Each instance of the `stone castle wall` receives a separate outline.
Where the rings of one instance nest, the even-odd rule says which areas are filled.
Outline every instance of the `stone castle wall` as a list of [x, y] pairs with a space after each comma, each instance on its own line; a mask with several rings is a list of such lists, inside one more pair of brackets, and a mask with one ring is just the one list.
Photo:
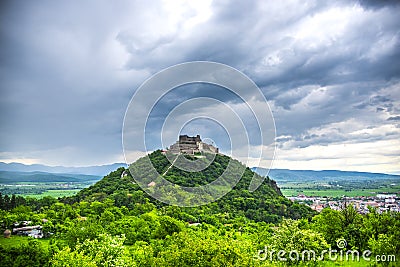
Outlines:
[[169, 152], [179, 154], [177, 153], [192, 154], [204, 152], [213, 153], [219, 153], [219, 149], [213, 146], [206, 143], [202, 142], [200, 135], [193, 137], [185, 135], [179, 135], [179, 140], [168, 149]]

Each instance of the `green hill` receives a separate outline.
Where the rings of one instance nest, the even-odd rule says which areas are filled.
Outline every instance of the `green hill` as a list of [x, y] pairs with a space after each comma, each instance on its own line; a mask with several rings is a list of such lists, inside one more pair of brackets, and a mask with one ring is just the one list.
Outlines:
[[[183, 171], [175, 167], [168, 168], [171, 164], [166, 157], [158, 150], [137, 161], [130, 166], [130, 170], [136, 175], [146, 183], [151, 181], [146, 179], [151, 171], [147, 169], [146, 160], [150, 159], [159, 174], [164, 174], [165, 179], [178, 185], [194, 187], [210, 183], [225, 172], [229, 164], [232, 171], [224, 174], [228, 180], [234, 174], [234, 170], [244, 170], [240, 180], [232, 190], [218, 200], [203, 206], [192, 208], [181, 208], [169, 206], [149, 196], [136, 182], [128, 171], [122, 167], [106, 176], [95, 184], [82, 190], [75, 196], [63, 200], [70, 203], [81, 201], [103, 201], [109, 197], [117, 207], [125, 206], [132, 209], [141, 205], [147, 205], [168, 210], [181, 209], [187, 216], [187, 221], [202, 221], [209, 216], [224, 216], [230, 219], [244, 217], [257, 221], [262, 221], [276, 223], [283, 217], [295, 218], [310, 217], [315, 214], [310, 208], [304, 205], [296, 204], [284, 197], [274, 181], [268, 178], [263, 178], [236, 160], [224, 155], [217, 154], [211, 164], [203, 170], [197, 172]], [[248, 189], [254, 175], [259, 179], [264, 179], [260, 187], [252, 193]], [[186, 159], [193, 160], [191, 156], [185, 156]], [[180, 197], [172, 194], [170, 198]]]

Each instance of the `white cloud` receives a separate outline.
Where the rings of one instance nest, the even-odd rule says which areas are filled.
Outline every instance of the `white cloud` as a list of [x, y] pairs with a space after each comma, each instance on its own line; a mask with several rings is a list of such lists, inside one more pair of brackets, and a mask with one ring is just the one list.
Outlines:
[[399, 151], [400, 143], [400, 139], [385, 140], [372, 142], [332, 144], [326, 146], [318, 145], [314, 145], [304, 148], [293, 148], [289, 150], [278, 149], [275, 160], [273, 164], [273, 168], [299, 169], [326, 170], [352, 170], [372, 172], [391, 173], [399, 172], [400, 164], [400, 155]]

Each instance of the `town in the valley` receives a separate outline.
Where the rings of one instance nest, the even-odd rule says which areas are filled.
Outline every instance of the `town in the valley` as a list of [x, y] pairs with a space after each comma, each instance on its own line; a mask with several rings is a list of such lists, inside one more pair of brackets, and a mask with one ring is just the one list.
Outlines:
[[295, 197], [289, 197], [290, 200], [296, 202], [305, 204], [309, 206], [314, 210], [319, 212], [326, 208], [330, 208], [334, 210], [340, 210], [349, 205], [352, 205], [355, 209], [355, 210], [361, 214], [365, 214], [369, 212], [369, 207], [375, 208], [379, 213], [386, 211], [400, 212], [400, 198], [395, 194], [377, 194], [374, 196], [370, 196], [366, 197], [362, 196], [358, 197], [348, 197], [344, 196], [340, 198], [326, 197], [307, 196], [300, 194]]

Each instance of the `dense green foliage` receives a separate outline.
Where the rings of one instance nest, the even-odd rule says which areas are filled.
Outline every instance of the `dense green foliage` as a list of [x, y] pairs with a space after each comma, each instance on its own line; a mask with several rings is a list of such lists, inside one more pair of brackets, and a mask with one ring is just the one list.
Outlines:
[[0, 253], [1, 257], [0, 262], [1, 266], [42, 266], [47, 265], [52, 255], [51, 248], [43, 246], [38, 240], [29, 239], [28, 242], [21, 244], [17, 246], [8, 247], [0, 246]]
[[[236, 266], [321, 265], [332, 266], [327, 254], [317, 261], [297, 259], [282, 261], [278, 260], [281, 255], [267, 253], [282, 250], [289, 251], [294, 250], [298, 251], [313, 250], [319, 257], [325, 250], [356, 249], [360, 251], [371, 250], [373, 255], [400, 255], [400, 214], [387, 212], [380, 214], [371, 208], [369, 215], [360, 215], [350, 206], [341, 211], [326, 209], [316, 215], [306, 206], [293, 203], [283, 197], [273, 181], [267, 178], [255, 192], [251, 193], [246, 188], [254, 174], [247, 168], [243, 178], [233, 190], [216, 202], [196, 208], [182, 208], [175, 206], [169, 206], [154, 200], [141, 190], [130, 175], [124, 175], [126, 169], [120, 168], [89, 188], [83, 190], [73, 197], [58, 199], [47, 197], [39, 200], [2, 196], [3, 205], [0, 211], [0, 230], [11, 229], [14, 222], [25, 221], [32, 221], [32, 225], [42, 224], [46, 242], [12, 235], [10, 239], [0, 238], [0, 266]], [[168, 178], [172, 180], [184, 177], [199, 185], [204, 174], [195, 175], [179, 172], [172, 167], [168, 173]], [[227, 158], [219, 155], [215, 160], [215, 164], [208, 168], [206, 177], [216, 174], [225, 166]], [[168, 163], [163, 155], [158, 151], [150, 155], [158, 168], [165, 169]], [[348, 242], [345, 248], [338, 247], [336, 242], [343, 238]], [[355, 262], [359, 264], [380, 264], [371, 255], [371, 261]], [[391, 261], [384, 264], [396, 266], [396, 261]], [[25, 238], [27, 242], [20, 242], [20, 238]]]
[[[270, 251], [314, 250], [318, 258], [325, 249], [338, 249], [336, 240], [344, 238], [348, 241], [346, 249], [371, 250], [374, 255], [400, 255], [400, 222], [398, 213], [377, 213], [373, 210], [366, 216], [356, 214], [351, 218], [351, 208], [340, 212], [326, 209], [310, 221], [306, 219], [295, 220], [285, 219], [278, 225], [269, 224], [264, 222], [255, 222], [244, 217], [229, 220], [215, 217], [212, 224], [204, 222], [191, 225], [181, 219], [175, 219], [172, 215], [184, 217], [181, 211], [173, 207], [157, 209], [151, 204], [138, 204], [142, 209], [129, 209], [125, 207], [116, 208], [109, 199], [102, 202], [81, 202], [71, 205], [58, 202], [34, 212], [27, 207], [19, 207], [12, 210], [0, 212], [0, 223], [4, 226], [10, 226], [11, 222], [28, 219], [38, 223], [45, 217], [48, 221], [42, 225], [45, 233], [54, 233], [47, 238], [48, 244], [27, 238], [27, 242], [20, 242], [21, 237], [13, 236], [9, 239], [0, 238], [0, 266], [7, 266], [274, 266], [279, 263], [276, 252], [273, 256], [259, 260], [260, 251], [266, 248]], [[310, 264], [316, 262], [305, 260], [288, 261], [284, 264]], [[17, 237], [17, 242], [10, 246], [6, 241]], [[319, 264], [329, 264], [330, 260], [326, 257]], [[390, 262], [394, 267], [396, 262]]]

